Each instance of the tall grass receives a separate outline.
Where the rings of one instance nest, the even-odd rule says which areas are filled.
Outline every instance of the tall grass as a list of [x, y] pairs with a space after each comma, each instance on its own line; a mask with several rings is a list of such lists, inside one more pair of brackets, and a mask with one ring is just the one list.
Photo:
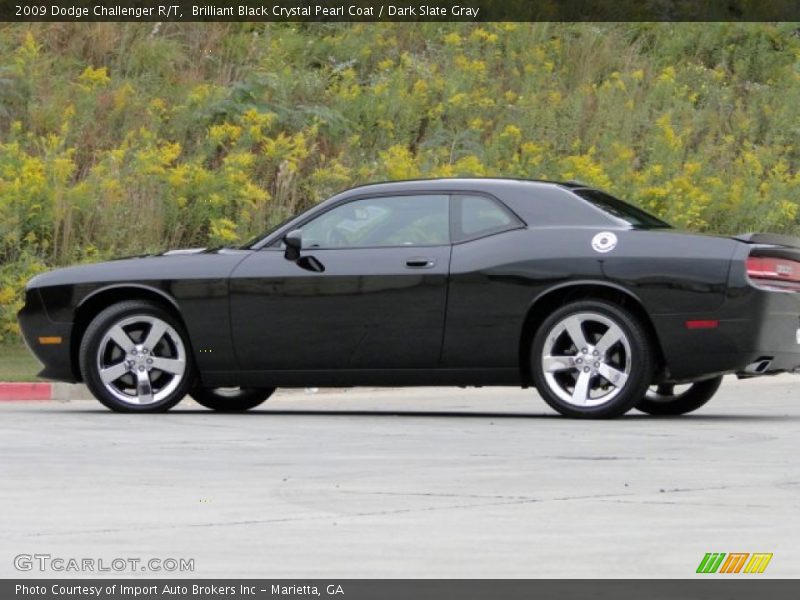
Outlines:
[[13, 339], [17, 334], [13, 317], [25, 280], [33, 273], [52, 266], [168, 247], [235, 243], [347, 186], [378, 179], [454, 175], [499, 175], [586, 181], [632, 201], [687, 229], [725, 233], [747, 230], [799, 231], [800, 42], [797, 25], [733, 24], [74, 24], [0, 24], [0, 338]]

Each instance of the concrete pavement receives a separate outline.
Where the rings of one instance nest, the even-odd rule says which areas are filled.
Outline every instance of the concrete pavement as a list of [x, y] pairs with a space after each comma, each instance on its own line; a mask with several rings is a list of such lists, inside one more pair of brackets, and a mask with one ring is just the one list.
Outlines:
[[[740, 381], [728, 377], [717, 397], [696, 415], [657, 419], [636, 413], [612, 422], [578, 422], [557, 417], [532, 391], [502, 388], [371, 390], [317, 394], [279, 393], [260, 409], [244, 415], [214, 414], [187, 400], [167, 415], [117, 415], [93, 401], [0, 404], [0, 577], [18, 576], [12, 561], [19, 553], [45, 553], [62, 558], [195, 558], [195, 577], [692, 577], [705, 552], [774, 552], [774, 557], [763, 577], [800, 577], [800, 376]], [[27, 576], [77, 576], [82, 574], [32, 571]]]

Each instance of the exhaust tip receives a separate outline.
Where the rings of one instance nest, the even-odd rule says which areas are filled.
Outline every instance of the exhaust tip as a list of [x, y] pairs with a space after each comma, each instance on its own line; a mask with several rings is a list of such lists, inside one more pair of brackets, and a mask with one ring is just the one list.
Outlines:
[[748, 374], [762, 374], [767, 372], [772, 363], [773, 357], [768, 357], [760, 357], [755, 361], [751, 363], [746, 367], [745, 366], [744, 372]]

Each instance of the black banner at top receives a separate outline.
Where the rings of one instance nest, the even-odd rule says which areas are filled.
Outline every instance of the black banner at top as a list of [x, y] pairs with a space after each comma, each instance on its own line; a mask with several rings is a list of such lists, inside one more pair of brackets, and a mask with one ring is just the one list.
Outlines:
[[26, 22], [49, 21], [174, 21], [329, 22], [388, 22], [419, 21], [449, 22], [530, 21], [614, 22], [627, 21], [730, 21], [751, 22], [800, 21], [800, 1], [796, 0], [450, 0], [445, 2], [432, 0], [193, 0], [0, 0], [0, 20]]

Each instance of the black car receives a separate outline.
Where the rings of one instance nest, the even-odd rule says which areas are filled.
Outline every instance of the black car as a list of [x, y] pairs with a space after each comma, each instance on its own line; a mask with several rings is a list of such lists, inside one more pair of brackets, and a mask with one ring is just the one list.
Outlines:
[[603, 192], [583, 185], [508, 179], [441, 179], [378, 183], [340, 193], [241, 248], [184, 250], [56, 270], [31, 279], [19, 318], [26, 343], [45, 366], [40, 376], [67, 382], [83, 381], [101, 402], [113, 410], [144, 412], [168, 410], [188, 393], [202, 405], [216, 410], [244, 410], [261, 404], [278, 387], [335, 386], [533, 386], [551, 407], [566, 416], [602, 418], [621, 415], [634, 407], [651, 414], [682, 414], [699, 408], [716, 392], [724, 373], [752, 376], [798, 370], [800, 361], [800, 239], [759, 233], [730, 238], [683, 233], [649, 214]]

